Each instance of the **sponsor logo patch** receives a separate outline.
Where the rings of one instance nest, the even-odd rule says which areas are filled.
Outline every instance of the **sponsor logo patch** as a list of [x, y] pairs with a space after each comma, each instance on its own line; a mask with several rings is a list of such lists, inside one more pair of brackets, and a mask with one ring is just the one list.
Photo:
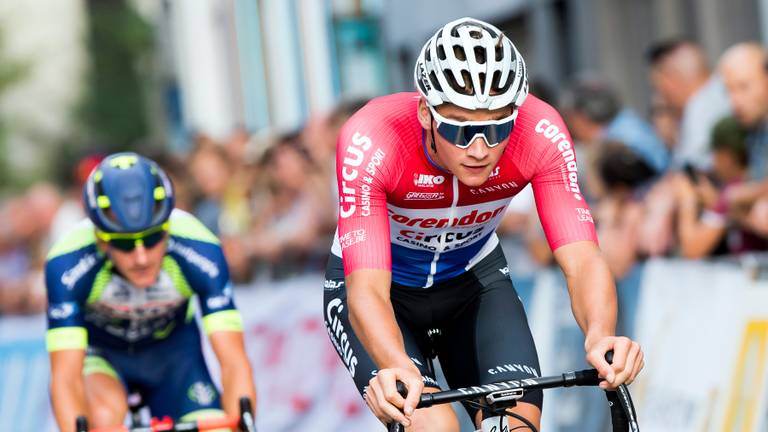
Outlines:
[[564, 165], [563, 179], [567, 189], [572, 192], [575, 199], [581, 201], [583, 200], [578, 183], [577, 168], [574, 151], [567, 135], [561, 131], [559, 127], [546, 119], [542, 119], [536, 124], [535, 131], [541, 134], [553, 144], [557, 146], [557, 150], [561, 153]]
[[405, 200], [423, 201], [440, 200], [445, 199], [445, 194], [442, 192], [408, 192], [405, 197]]
[[445, 181], [445, 177], [441, 175], [436, 175], [422, 174], [414, 173], [414, 185], [420, 187], [434, 187], [437, 185], [442, 185]]
[[339, 242], [342, 250], [347, 248], [355, 244], [363, 242], [366, 240], [366, 229], [359, 229], [348, 232], [339, 237]]
[[212, 403], [215, 399], [216, 395], [216, 390], [209, 384], [201, 382], [196, 382], [190, 386], [187, 392], [187, 395], [190, 400], [198, 404], [203, 405], [208, 405]]

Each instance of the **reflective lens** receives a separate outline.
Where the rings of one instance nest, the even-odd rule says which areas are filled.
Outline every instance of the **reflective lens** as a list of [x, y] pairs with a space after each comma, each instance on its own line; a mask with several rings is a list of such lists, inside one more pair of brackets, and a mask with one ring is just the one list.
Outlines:
[[139, 233], [108, 233], [97, 231], [97, 236], [101, 239], [109, 243], [110, 246], [116, 249], [127, 252], [133, 251], [138, 245], [142, 245], [146, 248], [152, 248], [164, 240], [166, 234], [168, 229], [168, 222], [159, 227]]
[[494, 147], [509, 137], [512, 131], [518, 112], [516, 108], [511, 115], [503, 119], [490, 121], [466, 121], [462, 122], [448, 119], [440, 115], [433, 107], [429, 106], [429, 108], [437, 122], [437, 131], [443, 138], [460, 148], [465, 149], [479, 136], [485, 140], [486, 144], [490, 147]]

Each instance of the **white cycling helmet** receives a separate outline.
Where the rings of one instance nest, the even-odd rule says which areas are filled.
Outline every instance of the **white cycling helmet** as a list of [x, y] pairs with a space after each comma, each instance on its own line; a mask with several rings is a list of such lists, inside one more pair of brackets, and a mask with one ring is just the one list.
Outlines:
[[466, 17], [450, 22], [440, 29], [428, 40], [422, 49], [415, 66], [414, 74], [417, 87], [430, 105], [436, 106], [446, 102], [471, 110], [480, 109], [492, 110], [505, 107], [511, 104], [520, 107], [528, 93], [527, 75], [524, 60], [511, 41], [495, 26], [476, 19]]

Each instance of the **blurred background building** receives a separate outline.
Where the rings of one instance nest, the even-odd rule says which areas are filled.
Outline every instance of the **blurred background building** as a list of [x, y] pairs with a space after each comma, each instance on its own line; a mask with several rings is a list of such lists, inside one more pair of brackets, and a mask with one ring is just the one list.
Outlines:
[[612, 82], [627, 105], [646, 113], [651, 101], [644, 53], [650, 44], [659, 39], [684, 36], [700, 42], [711, 61], [735, 41], [767, 39], [766, 0], [701, 1], [681, 0], [543, 0], [483, 1], [290, 0], [97, 1], [63, 0], [52, 5], [7, 0], [0, 7], [3, 32], [1, 50], [3, 69], [0, 80], [4, 143], [11, 184], [29, 183], [35, 176], [61, 164], [62, 159], [46, 157], [52, 148], [127, 146], [151, 139], [178, 150], [189, 150], [189, 137], [199, 132], [221, 140], [240, 126], [250, 131], [297, 129], [314, 113], [330, 110], [340, 99], [413, 90], [412, 66], [423, 41], [449, 19], [467, 15], [486, 20], [502, 28], [514, 41], [527, 60], [532, 81], [555, 93], [581, 73], [599, 74]]

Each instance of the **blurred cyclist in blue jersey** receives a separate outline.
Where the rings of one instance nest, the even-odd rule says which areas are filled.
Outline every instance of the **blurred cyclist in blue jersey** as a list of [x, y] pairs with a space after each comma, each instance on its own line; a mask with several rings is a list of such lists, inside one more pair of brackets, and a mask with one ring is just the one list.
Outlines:
[[[59, 239], [49, 252], [45, 270], [48, 300], [47, 348], [50, 354], [52, 403], [59, 427], [64, 432], [73, 431], [77, 415], [86, 415], [92, 428], [123, 424], [128, 408], [127, 393], [137, 391], [154, 416], [190, 421], [201, 418], [238, 414], [238, 397], [249, 396], [255, 403], [255, 389], [250, 365], [245, 353], [241, 317], [235, 307], [227, 265], [217, 238], [192, 215], [174, 208], [173, 186], [165, 173], [155, 162], [134, 153], [118, 153], [107, 157], [91, 173], [84, 188], [84, 203], [88, 217]], [[204, 330], [220, 363], [223, 392], [220, 396], [206, 367], [195, 312], [194, 294], [198, 296]]]

